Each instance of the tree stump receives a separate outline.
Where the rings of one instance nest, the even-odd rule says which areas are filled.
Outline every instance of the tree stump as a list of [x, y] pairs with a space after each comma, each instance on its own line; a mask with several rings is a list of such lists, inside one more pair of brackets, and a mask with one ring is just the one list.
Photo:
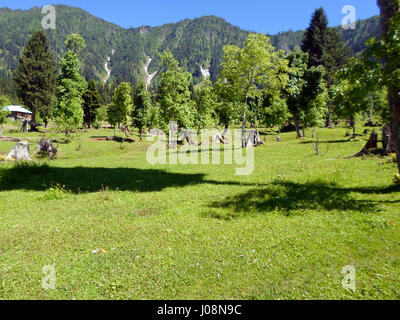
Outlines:
[[349, 159], [371, 154], [373, 150], [377, 150], [378, 148], [378, 135], [375, 130], [373, 130], [370, 137], [368, 141], [361, 151], [358, 153], [350, 157], [345, 158], [348, 159]]
[[212, 140], [212, 142], [214, 142], [218, 140], [219, 142], [223, 144], [227, 144], [227, 143], [226, 139], [222, 136], [221, 136], [219, 132], [217, 132], [213, 135]]
[[33, 155], [34, 156], [39, 152], [44, 152], [48, 154], [52, 161], [58, 152], [58, 149], [53, 146], [52, 144], [52, 140], [47, 140], [41, 139]]
[[29, 141], [20, 141], [14, 148], [7, 156], [5, 160], [7, 161], [12, 159], [12, 157], [16, 161], [31, 161], [32, 159], [30, 155], [29, 145]]
[[189, 130], [182, 130], [183, 137], [182, 138], [182, 139], [177, 140], [178, 145], [182, 145], [186, 142], [185, 141], [190, 145], [195, 145], [192, 138], [192, 132]]
[[261, 139], [259, 135], [259, 133], [257, 129], [253, 129], [248, 132], [248, 133], [246, 146], [251, 147], [256, 147], [262, 145], [264, 145], [264, 143]]

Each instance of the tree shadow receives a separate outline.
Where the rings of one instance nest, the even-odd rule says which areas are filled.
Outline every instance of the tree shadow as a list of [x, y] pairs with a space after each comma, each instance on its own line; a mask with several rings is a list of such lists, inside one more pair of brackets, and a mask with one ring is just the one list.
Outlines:
[[382, 188], [343, 188], [332, 183], [328, 183], [321, 181], [316, 181], [303, 184], [289, 181], [276, 181], [266, 186], [250, 190], [244, 193], [227, 198], [222, 201], [211, 203], [211, 208], [223, 208], [230, 209], [229, 212], [223, 213], [212, 211], [208, 215], [214, 218], [226, 220], [246, 216], [249, 212], [262, 213], [277, 211], [286, 216], [290, 216], [305, 210], [317, 210], [332, 211], [336, 210], [366, 212], [375, 212], [380, 210], [378, 203], [395, 203], [400, 202], [399, 200], [381, 201], [363, 200], [355, 199], [351, 194], [351, 192], [368, 194], [377, 193], [388, 194], [393, 192], [397, 192], [400, 200], [400, 189], [396, 187]]
[[[345, 143], [350, 142], [349, 138], [344, 140], [320, 140], [319, 143], [322, 144], [330, 144]], [[306, 141], [301, 141], [301, 144], [313, 144], [317, 142], [317, 140], [310, 140]]]
[[9, 168], [0, 169], [0, 191], [23, 190], [43, 191], [56, 184], [61, 184], [65, 189], [74, 193], [97, 192], [105, 187], [113, 190], [147, 192], [161, 191], [166, 188], [173, 187], [184, 187], [188, 185], [203, 183], [205, 175], [201, 174], [188, 174], [172, 173], [160, 170], [128, 168], [106, 168], [74, 167], [70, 168], [54, 167], [44, 164], [41, 165], [28, 163], [22, 163]]

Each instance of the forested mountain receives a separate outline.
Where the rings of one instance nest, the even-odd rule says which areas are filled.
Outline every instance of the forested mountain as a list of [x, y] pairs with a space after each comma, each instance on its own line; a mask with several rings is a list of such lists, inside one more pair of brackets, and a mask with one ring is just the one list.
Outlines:
[[[207, 16], [152, 28], [146, 26], [135, 28], [125, 29], [95, 17], [81, 9], [62, 5], [57, 5], [57, 30], [47, 30], [52, 48], [59, 63], [64, 49], [64, 41], [69, 33], [80, 33], [86, 41], [87, 47], [81, 54], [86, 78], [105, 79], [106, 75], [105, 63], [110, 56], [111, 79], [120, 79], [135, 82], [146, 77], [144, 68], [149, 56], [153, 59], [149, 67], [149, 74], [159, 70], [160, 64], [158, 53], [167, 49], [171, 50], [182, 66], [186, 67], [195, 77], [197, 82], [201, 80], [201, 68], [210, 69], [211, 77], [216, 78], [222, 58], [222, 49], [224, 45], [229, 44], [242, 45], [249, 32], [234, 26], [222, 19], [214, 16]], [[16, 67], [22, 49], [35, 29], [40, 29], [43, 15], [39, 6], [28, 10], [11, 10], [7, 8], [0, 9], [0, 77], [11, 77], [13, 71]], [[365, 41], [372, 37], [379, 35], [380, 23], [378, 16], [358, 22], [356, 30], [342, 31], [343, 39], [354, 54], [360, 53], [365, 47]], [[301, 43], [304, 31], [289, 31], [270, 36], [273, 45], [281, 49], [290, 50]]]

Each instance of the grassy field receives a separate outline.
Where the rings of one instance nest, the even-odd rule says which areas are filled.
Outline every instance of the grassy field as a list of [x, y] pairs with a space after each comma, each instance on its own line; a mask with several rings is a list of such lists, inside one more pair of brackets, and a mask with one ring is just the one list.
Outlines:
[[[342, 159], [359, 151], [368, 137], [362, 137], [352, 142], [346, 141], [344, 128], [320, 131], [322, 157], [315, 154], [311, 140], [297, 141], [294, 133], [283, 134], [281, 143], [276, 142], [276, 136], [264, 136], [268, 141], [266, 145], [255, 150], [255, 173], [250, 176], [235, 176], [235, 165], [149, 165], [146, 160], [147, 143], [123, 144], [93, 140], [94, 136], [113, 135], [111, 130], [91, 131], [81, 134], [81, 140], [60, 145], [59, 159], [27, 165], [0, 162], [0, 299], [400, 299], [400, 189], [392, 183], [396, 168], [390, 158]], [[352, 264], [356, 269], [356, 291], [345, 291], [342, 286], [342, 267]], [[57, 278], [56, 290], [42, 290], [43, 266], [54, 264]], [[0, 154], [7, 154], [16, 142], [0, 142]], [[24, 134], [5, 132], [7, 136], [40, 138], [39, 134]], [[38, 139], [33, 139], [33, 150]]]

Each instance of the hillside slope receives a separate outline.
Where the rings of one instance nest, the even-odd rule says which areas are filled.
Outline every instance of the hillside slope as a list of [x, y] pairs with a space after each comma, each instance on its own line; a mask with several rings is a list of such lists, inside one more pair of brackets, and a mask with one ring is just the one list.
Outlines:
[[[186, 68], [194, 75], [196, 82], [200, 81], [202, 77], [201, 70], [208, 68], [213, 79], [217, 76], [219, 66], [222, 60], [222, 47], [227, 44], [242, 45], [249, 32], [232, 25], [221, 18], [213, 16], [206, 16], [190, 20], [189, 19], [153, 28], [145, 26], [137, 28], [125, 29], [91, 15], [84, 10], [63, 5], [57, 5], [57, 29], [47, 31], [58, 62], [61, 58], [64, 50], [64, 41], [69, 33], [79, 33], [86, 39], [87, 47], [82, 54], [85, 78], [94, 78], [102, 82], [107, 76], [105, 66], [107, 59], [111, 58], [108, 66], [111, 70], [111, 80], [120, 79], [135, 82], [139, 79], [146, 79], [145, 68], [148, 57], [152, 58], [148, 71], [153, 74], [161, 68], [158, 53], [168, 49], [172, 51], [182, 66]], [[21, 51], [26, 44], [33, 31], [40, 28], [43, 16], [39, 7], [35, 7], [29, 10], [11, 10], [7, 8], [0, 9], [0, 77], [12, 77], [12, 72], [16, 68]], [[370, 38], [379, 35], [380, 25], [378, 16], [358, 22], [356, 30], [342, 31], [343, 39], [354, 54], [359, 54], [365, 47], [365, 42]], [[288, 31], [271, 36], [272, 43], [279, 49], [290, 50], [301, 43], [304, 31]]]

